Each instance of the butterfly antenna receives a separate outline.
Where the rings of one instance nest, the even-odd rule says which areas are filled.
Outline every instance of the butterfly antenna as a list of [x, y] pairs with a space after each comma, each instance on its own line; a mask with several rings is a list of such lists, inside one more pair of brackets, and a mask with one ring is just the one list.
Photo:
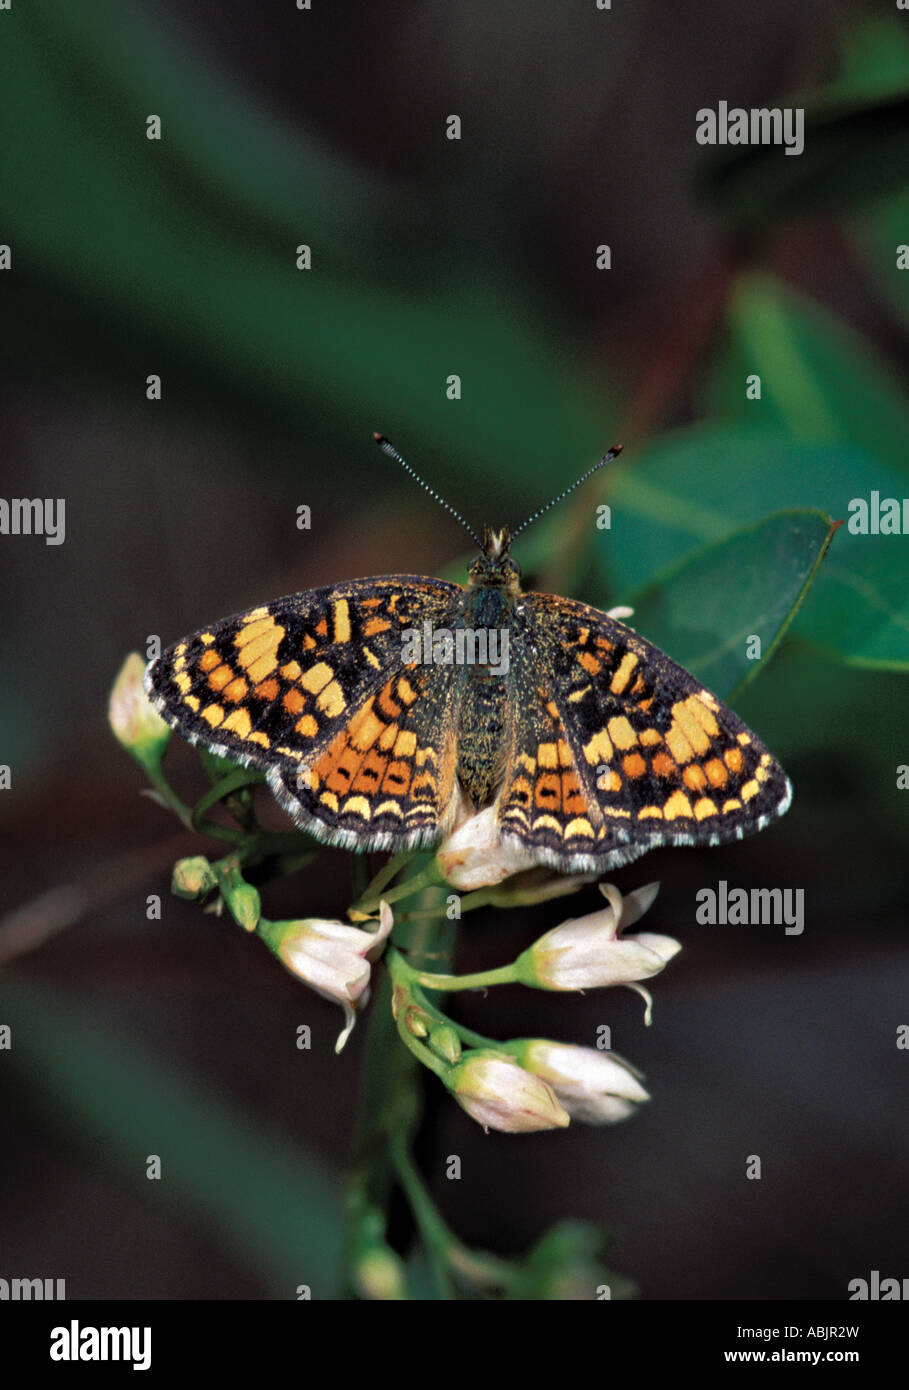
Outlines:
[[569, 487], [529, 517], [510, 533], [512, 540], [524, 529], [576, 489], [594, 473], [617, 457], [622, 451], [623, 445], [617, 445], [611, 447], [607, 453], [592, 467], [588, 470]]
[[482, 544], [474, 531], [462, 516], [421, 478], [416, 472], [404, 459], [387, 438], [378, 433], [374, 433], [373, 437], [384, 453], [401, 465], [410, 476], [436, 500], [440, 505], [451, 513], [466, 529], [479, 549], [482, 549]]

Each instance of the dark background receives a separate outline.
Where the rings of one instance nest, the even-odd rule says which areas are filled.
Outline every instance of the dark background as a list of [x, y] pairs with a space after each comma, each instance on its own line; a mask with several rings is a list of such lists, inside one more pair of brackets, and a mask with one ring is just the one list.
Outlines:
[[[679, 488], [737, 524], [744, 465], [718, 431], [741, 429], [744, 373], [762, 369], [747, 315], [758, 305], [806, 305], [836, 324], [786, 377], [797, 407], [769, 388], [748, 458], [768, 461], [762, 515], [793, 503], [777, 490], [781, 439], [793, 445], [792, 485], [811, 475], [799, 503], [844, 517], [856, 449], [884, 488], [902, 462], [909, 348], [909, 296], [893, 267], [896, 242], [909, 237], [906, 177], [909, 16], [825, 1], [702, 4], [376, 3], [295, 11], [292, 5], [41, 3], [0, 14], [4, 119], [0, 239], [13, 247], [13, 272], [2, 277], [2, 453], [5, 496], [67, 498], [66, 544], [0, 537], [0, 746], [14, 783], [3, 795], [0, 1021], [13, 1023], [13, 1051], [0, 1053], [0, 1277], [66, 1277], [68, 1297], [285, 1298], [310, 1277], [307, 1253], [282, 1236], [290, 1200], [305, 1233], [310, 1212], [332, 1213], [349, 1150], [365, 1030], [334, 1058], [338, 1011], [293, 982], [257, 942], [167, 893], [172, 859], [206, 848], [139, 793], [142, 777], [108, 733], [106, 694], [126, 652], [296, 589], [369, 573], [438, 573], [464, 559], [463, 532], [371, 444], [377, 428], [474, 524], [519, 520], [621, 438], [629, 489], [680, 430], [714, 429], [679, 471]], [[826, 589], [736, 707], [781, 758], [797, 789], [791, 814], [756, 840], [710, 852], [658, 852], [614, 876], [622, 889], [662, 879], [646, 928], [677, 936], [685, 949], [656, 984], [653, 1028], [630, 992], [556, 998], [512, 989], [461, 1001], [461, 1017], [483, 1032], [595, 1042], [598, 1024], [610, 1023], [615, 1047], [645, 1070], [653, 1102], [628, 1125], [522, 1138], [484, 1134], [442, 1096], [419, 1157], [451, 1224], [469, 1242], [514, 1253], [565, 1215], [602, 1219], [616, 1235], [611, 1261], [650, 1298], [844, 1298], [850, 1278], [909, 1275], [905, 1190], [907, 1054], [896, 1049], [896, 1027], [906, 1022], [906, 795], [895, 788], [907, 745], [905, 537], [889, 537], [883, 566], [895, 607], [883, 654], [861, 650], [867, 626]], [[802, 157], [713, 167], [693, 137], [700, 106], [792, 104], [828, 93], [841, 123], [820, 129]], [[697, 926], [694, 894], [723, 877], [732, 885], [804, 888], [807, 930]], [[594, 603], [623, 602], [621, 477], [592, 486], [616, 507], [618, 560], [577, 561], [567, 507], [534, 560], [564, 590]], [[507, 960], [545, 927], [598, 905], [592, 888], [570, 903], [464, 921], [458, 966], [475, 970]], [[326, 851], [306, 878], [272, 891], [270, 915], [341, 915], [350, 898], [347, 856]], [[175, 746], [169, 756], [187, 796], [202, 786], [193, 755]], [[145, 1181], [145, 1155], [162, 1152], [165, 1181]], [[674, 525], [670, 504], [654, 493], [654, 528]], [[294, 270], [297, 243], [313, 245], [313, 271]], [[145, 895], [162, 894], [163, 921], [145, 920]], [[314, 1050], [296, 1052], [293, 1030], [309, 1022]], [[148, 113], [162, 115], [164, 140], [144, 139]], [[445, 1182], [449, 1153], [462, 1155], [463, 1180]], [[146, 401], [145, 377], [162, 375], [163, 400]], [[462, 374], [463, 400], [445, 399], [448, 373]], [[461, 142], [443, 138], [450, 112], [463, 118]], [[613, 270], [595, 270], [595, 247], [610, 244]], [[762, 1181], [744, 1179], [750, 1154], [762, 1157]], [[312, 506], [312, 531], [294, 527], [302, 502]], [[810, 470], [797, 450], [827, 450]]]

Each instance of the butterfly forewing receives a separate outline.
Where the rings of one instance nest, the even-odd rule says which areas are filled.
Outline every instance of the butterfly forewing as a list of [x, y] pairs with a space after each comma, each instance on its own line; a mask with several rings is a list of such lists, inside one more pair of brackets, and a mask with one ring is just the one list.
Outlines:
[[792, 790], [779, 764], [739, 718], [683, 669], [625, 625], [586, 605], [547, 595], [524, 594], [518, 612], [530, 639], [516, 644], [516, 682], [537, 708], [520, 720], [498, 813], [504, 830], [533, 845], [542, 859], [564, 869], [616, 867], [662, 844], [718, 844], [757, 831], [788, 807]]
[[453, 737], [447, 736], [451, 668], [416, 667], [402, 658], [405, 632], [450, 624], [464, 594], [460, 586], [418, 576], [392, 576], [304, 591], [222, 621], [178, 642], [147, 668], [146, 688], [157, 709], [183, 736], [225, 758], [264, 769], [276, 795], [299, 823], [329, 842], [360, 848], [405, 846], [435, 836], [453, 785]]

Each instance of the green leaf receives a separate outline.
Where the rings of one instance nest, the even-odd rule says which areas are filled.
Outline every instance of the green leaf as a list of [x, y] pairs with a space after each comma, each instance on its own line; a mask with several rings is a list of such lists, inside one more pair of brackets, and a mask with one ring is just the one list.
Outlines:
[[[664, 567], [680, 561], [696, 544], [725, 538], [740, 526], [760, 520], [770, 506], [785, 508], [819, 507], [839, 520], [850, 516], [850, 503], [878, 491], [882, 497], [902, 498], [909, 490], [904, 475], [853, 447], [799, 444], [783, 434], [742, 427], [695, 427], [663, 437], [614, 478], [612, 530], [597, 535], [597, 559], [609, 585], [597, 599], [624, 602]], [[859, 536], [843, 526], [793, 629], [840, 659], [859, 664], [885, 665], [901, 671], [909, 659], [909, 548], [900, 536]]]
[[[551, 485], [554, 464], [563, 458], [566, 478], [600, 444], [610, 412], [599, 377], [595, 396], [574, 355], [554, 348], [556, 327], [532, 309], [529, 287], [465, 273], [444, 208], [432, 205], [416, 238], [412, 204], [302, 131], [283, 125], [210, 70], [142, 11], [106, 0], [76, 7], [67, 0], [34, 0], [25, 22], [6, 25], [0, 58], [7, 138], [0, 142], [0, 220], [16, 266], [7, 297], [7, 350], [42, 361], [69, 341], [78, 344], [79, 369], [96, 370], [134, 392], [154, 361], [168, 362], [183, 408], [202, 399], [211, 409], [245, 412], [263, 430], [296, 437], [304, 425], [311, 458], [327, 433], [352, 455], [354, 469], [377, 470], [371, 431], [385, 429], [415, 462], [442, 451], [433, 475], [440, 487], [454, 478], [508, 479], [510, 502]], [[145, 113], [161, 114], [163, 140], [146, 140]], [[296, 245], [312, 246], [312, 269], [296, 269]], [[453, 405], [445, 386], [453, 373], [461, 377], [463, 398]], [[141, 324], [141, 333], [124, 333], [124, 324]]]
[[[821, 513], [804, 510], [781, 513], [693, 553], [630, 601], [635, 610], [631, 624], [724, 700], [738, 691], [769, 657], [804, 598], [837, 526]], [[760, 637], [762, 655], [757, 659], [748, 657], [748, 638]]]
[[788, 219], [852, 211], [904, 186], [909, 158], [909, 83], [899, 94], [853, 99], [828, 93], [814, 99], [797, 99], [786, 106], [804, 108], [804, 147], [800, 154], [790, 155], [783, 144], [763, 144], [716, 146], [705, 159], [695, 177], [695, 190], [713, 209], [740, 228], [758, 229]]
[[[707, 409], [719, 419], [778, 429], [799, 440], [813, 443], [854, 444], [905, 474], [907, 470], [906, 440], [909, 435], [909, 402], [885, 366], [879, 362], [870, 346], [838, 320], [770, 276], [748, 275], [739, 279], [731, 300], [726, 338], [716, 356], [706, 384]], [[746, 378], [754, 373], [761, 377], [761, 400], [746, 399]]]
[[[290, 1153], [285, 1142], [252, 1125], [249, 1115], [224, 1100], [214, 1100], [210, 1089], [177, 1077], [131, 1041], [107, 1033], [90, 1012], [82, 1013], [51, 989], [6, 974], [0, 989], [3, 1019], [12, 1025], [16, 1042], [8, 1064], [22, 1068], [34, 1098], [46, 1107], [49, 1117], [69, 1135], [76, 1128], [94, 1160], [105, 1160], [157, 1205], [170, 1201], [178, 1215], [187, 1203], [218, 1239], [227, 1242], [244, 1260], [252, 1260], [285, 1298], [294, 1298], [297, 1284], [309, 1284], [314, 1298], [334, 1297], [340, 1270], [342, 1239], [342, 1197], [320, 1165], [305, 1153]], [[145, 1175], [147, 1154], [160, 1155], [164, 1179], [154, 1190]]]

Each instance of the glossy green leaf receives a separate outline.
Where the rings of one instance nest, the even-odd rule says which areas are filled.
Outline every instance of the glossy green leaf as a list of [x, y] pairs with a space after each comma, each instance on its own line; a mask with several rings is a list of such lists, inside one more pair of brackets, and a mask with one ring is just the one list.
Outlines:
[[[552, 482], [554, 455], [566, 460], [566, 475], [601, 442], [611, 411], [599, 381], [596, 402], [571, 354], [553, 349], [557, 334], [532, 308], [526, 289], [463, 273], [444, 236], [417, 235], [409, 283], [400, 284], [401, 238], [415, 226], [387, 188], [300, 131], [268, 118], [225, 77], [205, 72], [173, 37], [140, 11], [108, 0], [75, 7], [66, 0], [39, 0], [5, 28], [0, 60], [5, 124], [29, 137], [0, 141], [0, 222], [14, 258], [7, 298], [7, 335], [19, 363], [31, 353], [43, 366], [70, 341], [80, 367], [141, 391], [150, 363], [167, 363], [183, 404], [244, 412], [265, 429], [312, 438], [330, 432], [351, 448], [362, 439], [363, 470], [376, 467], [368, 436], [377, 428], [387, 431], [415, 462], [441, 450], [438, 482], [456, 476], [455, 459], [468, 459], [471, 473], [510, 481], [509, 496]], [[146, 113], [161, 115], [163, 139], [146, 140]], [[305, 242], [312, 249], [312, 269], [296, 269], [296, 246]], [[461, 377], [461, 399], [455, 403], [445, 393], [449, 376]]]
[[613, 478], [613, 529], [597, 534], [597, 557], [609, 584], [598, 601], [623, 602], [662, 568], [681, 560], [697, 544], [726, 538], [738, 527], [758, 521], [769, 509], [819, 507], [836, 519], [846, 521], [796, 621], [795, 631], [843, 660], [902, 668], [909, 659], [909, 546], [903, 536], [861, 536], [849, 530], [857, 499], [872, 504], [873, 494], [900, 499], [909, 492], [905, 475], [853, 447], [801, 444], [780, 433], [733, 426], [694, 427], [662, 438]]
[[[706, 383], [707, 412], [718, 419], [780, 429], [795, 439], [813, 443], [853, 444], [904, 473], [909, 472], [906, 443], [909, 433], [909, 404], [901, 388], [868, 344], [835, 318], [769, 275], [746, 275], [738, 282], [730, 302], [727, 332], [716, 353]], [[755, 373], [761, 380], [761, 400], [746, 399], [746, 379]]]
[[[724, 700], [730, 698], [766, 662], [805, 597], [836, 528], [823, 513], [805, 510], [779, 513], [728, 538], [696, 550], [630, 601], [635, 610], [630, 622], [636, 630], [667, 653]], [[753, 638], [760, 638], [760, 657], [748, 655]]]

